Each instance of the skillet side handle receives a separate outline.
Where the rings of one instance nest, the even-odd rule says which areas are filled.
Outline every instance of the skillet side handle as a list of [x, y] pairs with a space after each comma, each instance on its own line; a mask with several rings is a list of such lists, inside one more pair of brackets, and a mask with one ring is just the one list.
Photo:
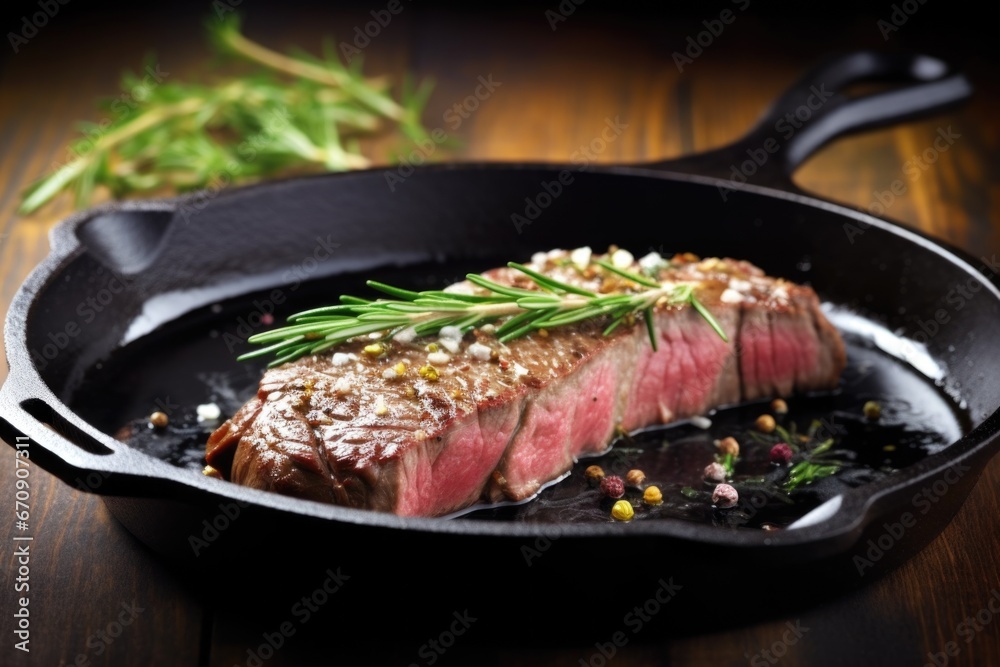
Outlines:
[[53, 474], [69, 485], [84, 491], [113, 495], [136, 492], [135, 486], [129, 487], [127, 483], [136, 481], [134, 475], [142, 472], [138, 468], [139, 464], [126, 446], [113, 449], [60, 415], [40, 399], [19, 399], [9, 379], [0, 390], [0, 437], [13, 448], [27, 454], [16, 454], [29, 466], [38, 466]]
[[[737, 189], [746, 183], [799, 191], [790, 178], [794, 170], [825, 144], [842, 135], [891, 124], [945, 109], [969, 97], [972, 91], [969, 81], [942, 61], [926, 55], [893, 55], [867, 51], [860, 51], [833, 58], [805, 74], [784, 93], [745, 136], [733, 144], [695, 155], [643, 165], [652, 168], [725, 178]], [[867, 82], [896, 83], [896, 87], [875, 93], [853, 97], [844, 96], [844, 90], [853, 85]]]

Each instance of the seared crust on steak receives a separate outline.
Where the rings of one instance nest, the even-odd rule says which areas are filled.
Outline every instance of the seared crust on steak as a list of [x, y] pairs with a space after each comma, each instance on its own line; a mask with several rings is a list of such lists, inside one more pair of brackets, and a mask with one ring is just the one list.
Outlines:
[[[408, 341], [388, 340], [385, 353], [375, 357], [363, 352], [370, 339], [347, 342], [329, 353], [305, 357], [266, 372], [255, 397], [210, 436], [206, 461], [235, 483], [319, 501], [410, 515], [439, 516], [481, 501], [521, 500], [532, 496], [544, 484], [565, 474], [578, 456], [605, 450], [618, 429], [629, 430], [705, 413], [713, 408], [753, 399], [835, 387], [846, 361], [843, 341], [823, 314], [813, 289], [768, 276], [748, 262], [683, 255], [655, 266], [633, 264], [630, 271], [646, 271], [660, 281], [697, 282], [697, 297], [713, 313], [730, 340], [725, 343], [691, 307], [659, 304], [654, 311], [659, 350], [654, 352], [641, 321], [602, 336], [606, 321], [592, 320], [531, 334], [502, 345], [488, 329], [468, 332], [458, 344], [429, 337]], [[564, 250], [535, 256], [532, 267], [563, 281], [603, 293], [634, 289], [635, 285], [593, 264], [579, 269]], [[534, 290], [535, 284], [515, 270], [502, 268], [483, 274], [495, 281]], [[449, 361], [429, 363], [428, 344], [440, 344]], [[449, 289], [478, 292], [469, 282]]]

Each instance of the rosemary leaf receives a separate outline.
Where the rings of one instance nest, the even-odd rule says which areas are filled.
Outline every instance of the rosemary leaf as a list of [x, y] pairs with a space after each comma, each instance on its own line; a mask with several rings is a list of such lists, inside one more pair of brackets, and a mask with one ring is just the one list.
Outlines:
[[234, 76], [209, 76], [204, 81], [158, 80], [152, 83], [126, 72], [121, 81], [122, 94], [102, 105], [108, 114], [100, 124], [90, 124], [84, 137], [70, 144], [71, 159], [23, 191], [18, 213], [32, 214], [66, 191], [74, 192], [74, 206], [87, 207], [102, 190], [117, 198], [146, 193], [164, 194], [253, 182], [280, 174], [347, 170], [371, 166], [371, 160], [357, 151], [360, 138], [396, 128], [411, 141], [425, 140], [428, 135], [419, 118], [432, 90], [429, 80], [416, 85], [407, 77], [398, 100], [390, 94], [388, 79], [363, 77], [358, 63], [346, 68], [331, 49], [324, 58], [273, 51], [244, 37], [237, 17], [207, 23], [209, 37], [216, 50], [238, 61], [243, 68]]

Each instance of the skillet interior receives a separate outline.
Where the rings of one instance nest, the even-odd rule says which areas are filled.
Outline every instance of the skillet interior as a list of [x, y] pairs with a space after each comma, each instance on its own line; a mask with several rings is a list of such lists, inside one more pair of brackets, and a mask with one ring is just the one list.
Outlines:
[[[111, 510], [141, 541], [219, 581], [239, 581], [238, 569], [264, 557], [274, 567], [313, 572], [303, 564], [303, 552], [313, 553], [316, 566], [336, 564], [363, 577], [367, 592], [405, 585], [452, 605], [452, 594], [545, 591], [566, 595], [598, 563], [610, 563], [637, 548], [657, 550], [657, 559], [633, 561], [621, 584], [644, 585], [675, 575], [697, 590], [713, 591], [714, 571], [735, 558], [762, 571], [824, 568], [830, 584], [859, 583], [851, 549], [879, 531], [879, 519], [895, 517], [916, 490], [960, 455], [975, 463], [974, 471], [950, 486], [948, 494], [877, 566], [885, 569], [913, 554], [947, 523], [973, 484], [995, 438], [1000, 374], [1000, 297], [994, 285], [983, 286], [959, 308], [952, 290], [982, 276], [958, 257], [910, 232], [810, 199], [752, 188], [721, 198], [714, 180], [639, 169], [617, 168], [572, 172], [574, 180], [520, 234], [510, 219], [560, 176], [558, 166], [435, 167], [415, 172], [390, 192], [380, 171], [285, 181], [224, 193], [213, 199], [109, 207], [81, 217], [56, 231], [57, 249], [80, 244], [43, 280], [30, 283], [11, 312], [15, 320], [27, 312], [24, 342], [7, 337], [13, 366], [27, 362], [17, 346], [39, 353], [71, 321], [81, 326], [54, 358], [37, 362], [44, 386], [20, 386], [20, 399], [35, 391], [42, 402], [28, 400], [34, 415], [70, 435], [128, 470], [99, 474], [91, 485], [84, 469], [60, 470], [65, 479], [104, 494]], [[436, 260], [484, 267], [553, 247], [622, 245], [638, 252], [650, 249], [747, 258], [772, 274], [812, 283], [823, 298], [912, 338], [943, 308], [950, 319], [925, 341], [928, 353], [946, 370], [943, 386], [965, 406], [973, 430], [960, 441], [879, 490], [877, 501], [859, 497], [831, 522], [772, 539], [754, 531], [722, 531], [705, 526], [666, 522], [646, 526], [586, 525], [543, 527], [467, 521], [407, 520], [303, 502], [201, 478], [164, 463], [126, 453], [106, 435], [73, 427], [79, 418], [64, 406], [88, 370], [116, 349], [187, 313], [202, 317], [213, 302], [269, 286], [286, 286], [319, 244], [339, 244], [330, 260], [317, 264], [310, 277]], [[192, 555], [191, 538], [235, 500], [243, 511], [206, 551]], [[449, 556], [471, 558], [491, 574], [476, 585], [453, 580]], [[88, 324], [78, 308], [107, 289], [116, 295]], [[541, 548], [545, 557], [525, 568], [525, 548]], [[176, 360], [192, 372], [205, 371], [201, 364]], [[274, 535], [294, 536], [294, 550]], [[844, 229], [848, 223], [864, 231], [851, 237]]]

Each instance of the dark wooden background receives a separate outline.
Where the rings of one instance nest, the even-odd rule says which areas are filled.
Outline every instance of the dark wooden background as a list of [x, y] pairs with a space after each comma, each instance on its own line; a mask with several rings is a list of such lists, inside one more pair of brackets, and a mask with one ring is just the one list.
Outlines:
[[[839, 141], [808, 162], [795, 176], [801, 188], [864, 209], [896, 179], [908, 186], [886, 215], [981, 255], [1000, 251], [1000, 94], [988, 18], [953, 4], [929, 1], [885, 40], [876, 21], [890, 17], [892, 3], [850, 4], [836, 16], [809, 17], [753, 4], [681, 73], [670, 56], [728, 4], [686, 6], [673, 18], [663, 10], [582, 4], [553, 32], [543, 12], [559, 5], [555, 2], [458, 14], [405, 2], [405, 8], [365, 50], [367, 72], [435, 77], [437, 86], [426, 116], [429, 126], [441, 125], [444, 112], [471, 92], [479, 76], [491, 76], [502, 85], [455, 132], [463, 144], [448, 155], [453, 159], [564, 160], [599, 131], [606, 117], [620, 116], [630, 128], [597, 159], [609, 163], [642, 162], [707, 149], [736, 139], [795, 76], [824, 54], [856, 48], [915, 49], [955, 59], [971, 76], [978, 91], [970, 104], [944, 115]], [[99, 497], [81, 493], [36, 468], [32, 469], [31, 654], [13, 649], [14, 563], [8, 534], [0, 549], [0, 665], [245, 665], [247, 648], [258, 645], [262, 629], [232, 609], [209, 605], [111, 518]], [[787, 622], [800, 622], [809, 632], [782, 656], [779, 664], [925, 664], [956, 639], [961, 652], [947, 664], [1000, 665], [1000, 618], [994, 618], [966, 644], [957, 626], [984, 608], [1000, 585], [1000, 460], [994, 460], [953, 522], [926, 550], [886, 577], [788, 618], [749, 622], [735, 629], [660, 642], [654, 632], [622, 650], [611, 663], [621, 666], [771, 664], [760, 652], [781, 641]], [[133, 5], [90, 7], [68, 3], [15, 55], [5, 39], [0, 84], [0, 310], [5, 311], [18, 285], [48, 250], [47, 231], [71, 209], [65, 200], [28, 219], [14, 214], [19, 192], [64, 156], [76, 120], [98, 120], [95, 98], [115, 93], [117, 77], [124, 67], [139, 68], [145, 54], [154, 50], [171, 78], [200, 75], [207, 52], [200, 21], [212, 10], [208, 2], [155, 10]], [[266, 5], [249, 1], [241, 4], [249, 35], [270, 45], [315, 48], [323, 35], [348, 36], [385, 2], [328, 10], [319, 5]], [[344, 637], [288, 646], [264, 664], [423, 664], [415, 646], [397, 646], [382, 630], [370, 653], [330, 652]], [[439, 664], [575, 666], [591, 658], [592, 642], [527, 652], [516, 645], [480, 646], [472, 635]], [[961, 138], [916, 180], [904, 172], [904, 162], [932, 145], [937, 129], [951, 127]], [[144, 609], [110, 646], [94, 638], [133, 600]], [[13, 506], [13, 453], [0, 449], [0, 499]], [[385, 162], [388, 139], [368, 146], [375, 160]], [[22, 13], [15, 12], [0, 29], [17, 29]]]

